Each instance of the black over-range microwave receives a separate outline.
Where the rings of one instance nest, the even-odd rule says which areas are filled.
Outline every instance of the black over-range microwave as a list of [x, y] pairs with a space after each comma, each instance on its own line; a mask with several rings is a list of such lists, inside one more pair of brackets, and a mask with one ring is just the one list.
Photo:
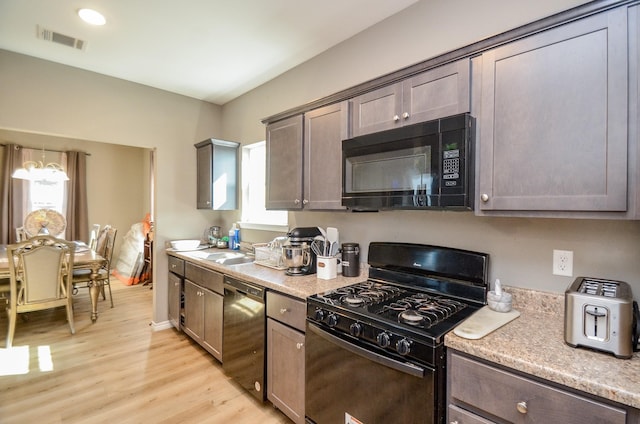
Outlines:
[[371, 211], [387, 209], [446, 209], [473, 210], [474, 167], [473, 152], [474, 117], [467, 113], [342, 140], [343, 176], [342, 205], [353, 211]]

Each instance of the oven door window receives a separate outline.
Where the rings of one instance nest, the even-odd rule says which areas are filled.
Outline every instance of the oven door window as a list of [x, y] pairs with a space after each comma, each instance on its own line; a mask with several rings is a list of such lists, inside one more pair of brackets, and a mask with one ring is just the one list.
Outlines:
[[[344, 423], [347, 416], [367, 424], [378, 424], [401, 423], [405, 424], [437, 422], [436, 416], [435, 371], [428, 368], [414, 366], [381, 355], [327, 333], [318, 327], [309, 323], [307, 327], [305, 356], [306, 370], [305, 389], [306, 397], [305, 406], [307, 418], [316, 423]], [[422, 372], [416, 373], [417, 368]]]
[[431, 151], [431, 146], [420, 146], [380, 153], [373, 153], [347, 158], [345, 162], [345, 183], [346, 191], [352, 194], [382, 192], [418, 192], [431, 195], [433, 182]]

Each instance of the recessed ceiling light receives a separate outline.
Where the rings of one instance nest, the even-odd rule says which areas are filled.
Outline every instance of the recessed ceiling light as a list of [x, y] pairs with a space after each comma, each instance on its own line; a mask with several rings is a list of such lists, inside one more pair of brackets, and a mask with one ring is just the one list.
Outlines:
[[105, 17], [100, 13], [94, 10], [90, 9], [78, 9], [78, 14], [82, 20], [92, 25], [105, 25], [106, 21]]

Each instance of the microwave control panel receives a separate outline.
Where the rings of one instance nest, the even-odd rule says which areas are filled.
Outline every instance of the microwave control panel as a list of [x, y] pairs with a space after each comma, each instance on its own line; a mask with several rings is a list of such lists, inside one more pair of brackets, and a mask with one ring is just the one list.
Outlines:
[[443, 165], [442, 169], [444, 182], [445, 187], [453, 187], [457, 186], [460, 178], [460, 149], [453, 149], [451, 150], [445, 150], [443, 153]]

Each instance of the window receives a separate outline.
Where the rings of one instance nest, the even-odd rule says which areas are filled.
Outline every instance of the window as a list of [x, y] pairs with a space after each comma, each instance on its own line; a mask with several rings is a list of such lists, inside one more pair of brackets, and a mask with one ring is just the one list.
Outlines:
[[53, 209], [65, 215], [65, 204], [66, 181], [35, 180], [33, 181], [29, 181], [28, 197], [27, 201], [28, 203], [27, 212], [40, 209]]
[[[67, 188], [67, 182], [53, 179], [46, 178], [47, 174], [42, 172], [42, 178], [38, 178], [34, 180], [23, 180], [23, 221], [30, 212], [40, 209], [52, 209], [66, 216]], [[46, 151], [46, 158], [43, 150], [41, 163], [45, 164], [50, 162], [54, 162], [62, 165], [66, 169], [66, 153]], [[25, 161], [37, 159], [40, 153], [38, 150], [25, 148], [23, 151], [23, 158]]]
[[266, 143], [263, 141], [242, 147], [242, 154], [242, 226], [247, 228], [264, 229], [275, 231], [287, 231], [288, 221], [288, 211], [269, 211], [265, 209], [266, 173]]

